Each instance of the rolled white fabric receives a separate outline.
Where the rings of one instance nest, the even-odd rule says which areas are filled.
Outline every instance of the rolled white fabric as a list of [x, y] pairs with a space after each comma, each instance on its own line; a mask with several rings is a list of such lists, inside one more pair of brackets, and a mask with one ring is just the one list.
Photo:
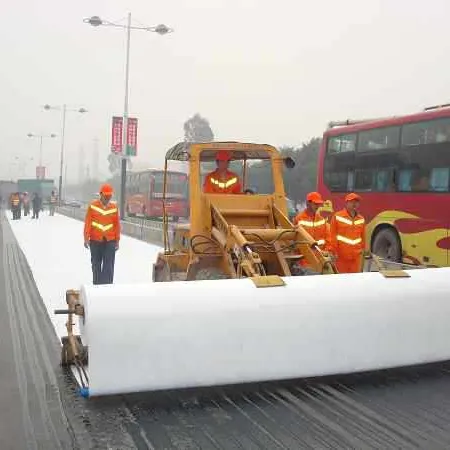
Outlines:
[[385, 278], [379, 273], [349, 274], [284, 278], [285, 287], [256, 288], [250, 279], [95, 286], [83, 286], [81, 298], [85, 309], [84, 324], [81, 328], [82, 340], [89, 345], [89, 392], [91, 396], [154, 390], [286, 379], [347, 373], [438, 361], [450, 359], [450, 268], [408, 271], [410, 278]]

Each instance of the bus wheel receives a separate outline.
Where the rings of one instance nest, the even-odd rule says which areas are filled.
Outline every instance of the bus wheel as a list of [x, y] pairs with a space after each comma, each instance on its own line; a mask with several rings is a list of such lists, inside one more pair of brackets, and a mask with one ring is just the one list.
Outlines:
[[396, 262], [401, 262], [402, 257], [401, 250], [401, 244], [398, 235], [394, 229], [390, 228], [385, 228], [377, 232], [373, 240], [372, 247], [372, 252], [378, 256], [386, 260]]

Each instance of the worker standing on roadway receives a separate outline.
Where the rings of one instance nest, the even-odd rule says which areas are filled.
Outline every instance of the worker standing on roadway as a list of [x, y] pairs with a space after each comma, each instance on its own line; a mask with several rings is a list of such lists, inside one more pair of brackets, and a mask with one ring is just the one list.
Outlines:
[[33, 196], [32, 201], [33, 214], [32, 219], [39, 219], [39, 214], [42, 209], [42, 199], [40, 195], [36, 192], [35, 192]]
[[328, 250], [329, 246], [329, 226], [324, 218], [318, 213], [318, 209], [323, 205], [323, 200], [321, 196], [318, 192], [311, 192], [307, 194], [306, 201], [306, 208], [294, 218], [294, 223], [295, 225], [299, 224], [306, 230], [317, 243], [322, 252]]
[[24, 216], [28, 216], [30, 212], [30, 198], [28, 192], [24, 192], [22, 198], [23, 207], [24, 211]]
[[112, 284], [114, 276], [115, 254], [119, 247], [120, 233], [120, 221], [118, 209], [116, 203], [111, 201], [113, 190], [112, 186], [108, 184], [103, 184], [100, 190], [100, 199], [92, 201], [88, 207], [85, 219], [84, 232], [84, 244], [85, 248], [90, 248], [93, 279], [93, 284]]
[[362, 267], [363, 255], [365, 247], [365, 220], [363, 216], [358, 213], [361, 197], [353, 192], [345, 196], [345, 208], [335, 213], [331, 220], [330, 227], [331, 252], [337, 257], [336, 265], [339, 273], [356, 273], [362, 271]]
[[54, 216], [56, 206], [57, 202], [57, 196], [55, 191], [52, 191], [50, 196], [49, 207], [49, 212], [50, 216]]
[[238, 175], [233, 172], [228, 170], [230, 159], [231, 161], [231, 153], [225, 150], [219, 150], [216, 155], [216, 159], [217, 169], [206, 175], [203, 187], [203, 192], [208, 193], [240, 194], [242, 191], [242, 187]]
[[21, 201], [19, 192], [14, 192], [16, 193], [11, 194], [10, 201], [11, 205], [11, 209], [13, 216], [13, 220], [16, 220], [21, 218]]

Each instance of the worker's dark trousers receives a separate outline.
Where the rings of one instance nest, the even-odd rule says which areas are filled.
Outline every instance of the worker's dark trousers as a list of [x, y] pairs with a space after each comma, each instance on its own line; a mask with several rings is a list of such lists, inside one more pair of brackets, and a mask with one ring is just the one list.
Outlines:
[[93, 285], [104, 284], [112, 284], [114, 276], [115, 255], [116, 249], [116, 241], [90, 241], [91, 260], [93, 276]]
[[12, 210], [13, 216], [13, 220], [15, 220], [20, 219], [21, 213], [20, 215], [21, 211], [20, 208], [16, 207], [13, 207]]
[[40, 210], [38, 209], [33, 209], [33, 214], [32, 218], [34, 219], [38, 219], [39, 218], [39, 214]]

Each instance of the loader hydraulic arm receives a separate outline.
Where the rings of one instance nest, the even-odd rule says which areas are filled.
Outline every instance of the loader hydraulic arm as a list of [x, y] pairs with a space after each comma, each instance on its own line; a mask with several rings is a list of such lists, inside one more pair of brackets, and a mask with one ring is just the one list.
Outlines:
[[212, 234], [221, 247], [223, 251], [229, 253], [233, 252], [238, 261], [237, 268], [237, 275], [239, 279], [243, 272], [247, 277], [266, 276], [265, 270], [260, 257], [252, 248], [250, 244], [243, 235], [237, 226], [229, 224], [217, 208], [211, 204], [211, 211], [213, 227]]
[[249, 277], [262, 276], [266, 275], [262, 261], [258, 253], [254, 251], [249, 243], [241, 232], [238, 227], [231, 225], [229, 228], [231, 240], [234, 241], [233, 250], [238, 259], [238, 277], [244, 270], [245, 275]]

